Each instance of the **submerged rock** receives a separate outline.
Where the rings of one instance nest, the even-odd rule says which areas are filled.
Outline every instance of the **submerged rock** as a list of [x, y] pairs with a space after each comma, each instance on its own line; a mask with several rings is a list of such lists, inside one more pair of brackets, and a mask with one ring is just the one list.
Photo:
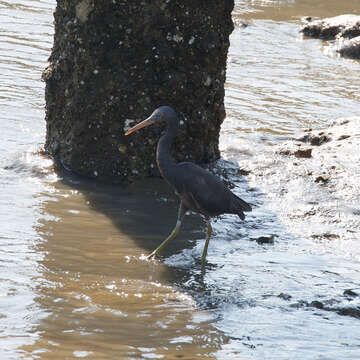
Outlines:
[[351, 289], [348, 289], [344, 291], [343, 295], [349, 297], [358, 297], [359, 295], [359, 294]]
[[311, 158], [312, 154], [312, 148], [303, 149], [301, 148], [299, 149], [280, 149], [278, 152], [279, 154], [284, 155], [292, 155], [298, 158]]
[[312, 238], [317, 239], [326, 239], [328, 240], [339, 239], [339, 235], [331, 233], [327, 233], [329, 232], [325, 233], [319, 234], [314, 234], [313, 233]]
[[335, 17], [316, 20], [311, 19], [302, 27], [301, 32], [306, 36], [327, 40], [335, 40], [334, 47], [336, 52], [345, 57], [354, 58], [360, 58], [360, 16], [354, 15], [341, 15]]
[[[360, 173], [360, 117], [353, 117], [345, 119], [341, 119], [324, 129], [315, 130], [310, 129], [275, 148], [275, 157], [266, 167], [267, 174], [266, 181], [272, 184], [268, 191], [277, 194], [278, 201], [285, 210], [283, 217], [284, 223], [288, 222], [294, 232], [295, 223], [300, 235], [305, 232], [318, 243], [327, 242], [327, 246], [335, 246], [335, 242], [348, 240], [348, 244], [353, 242], [354, 246], [358, 246], [358, 235], [360, 228], [360, 213], [358, 205], [360, 201], [360, 185], [359, 181]], [[294, 162], [295, 154], [306, 149], [311, 149], [311, 158], [297, 157]], [[252, 169], [250, 176], [261, 176], [264, 168], [262, 165], [257, 174], [256, 169]], [[326, 232], [319, 230], [326, 228]]]
[[330, 177], [331, 176], [327, 174], [323, 174], [318, 176], [317, 176], [315, 180], [316, 183], [327, 183], [329, 181]]
[[286, 301], [290, 301], [292, 298], [292, 296], [288, 294], [284, 293], [281, 293], [277, 296], [280, 298]]
[[310, 17], [310, 21], [304, 25], [301, 31], [304, 35], [311, 37], [318, 38], [325, 40], [334, 40], [338, 36], [352, 38], [360, 35], [360, 16], [354, 15], [342, 15], [334, 17], [314, 20], [313, 21]]
[[276, 236], [277, 235], [272, 234], [271, 235], [265, 236], [261, 236], [255, 239], [251, 239], [254, 240], [260, 245], [267, 244], [274, 244], [274, 240]]
[[308, 306], [317, 308], [318, 309], [324, 309], [324, 305], [321, 301], [315, 300], [311, 302]]
[[341, 306], [340, 300], [333, 298], [322, 301], [314, 300], [310, 302], [305, 300], [299, 300], [289, 306], [296, 309], [305, 308], [313, 308], [324, 311], [329, 312], [335, 312], [340, 315], [345, 316], [350, 316], [356, 318], [360, 318], [360, 307], [356, 306]]
[[313, 133], [312, 130], [308, 130], [308, 133], [307, 133], [299, 138], [298, 139], [299, 141], [307, 143], [310, 143], [311, 145], [318, 146], [331, 140], [330, 134], [325, 134], [322, 131], [318, 133]]
[[337, 314], [345, 316], [349, 316], [354, 317], [360, 319], [360, 307], [353, 307], [351, 308], [343, 308], [335, 309], [334, 312], [335, 310]]
[[342, 42], [339, 46], [337, 52], [341, 55], [345, 57], [352, 58], [360, 59], [360, 35], [356, 37], [351, 39], [347, 39]]

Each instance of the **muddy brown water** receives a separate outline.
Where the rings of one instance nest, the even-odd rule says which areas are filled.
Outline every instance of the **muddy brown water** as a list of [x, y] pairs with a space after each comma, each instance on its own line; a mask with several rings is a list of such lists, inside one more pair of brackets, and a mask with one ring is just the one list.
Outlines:
[[[303, 177], [293, 177], [292, 164], [276, 156], [273, 149], [303, 129], [328, 127], [335, 119], [359, 115], [360, 62], [338, 58], [328, 51], [327, 43], [302, 37], [298, 34], [302, 16], [333, 16], [345, 13], [360, 13], [358, 1], [240, 1], [235, 2], [234, 17], [240, 24], [243, 18], [250, 24], [246, 27], [237, 26], [231, 36], [226, 91], [227, 117], [223, 125], [220, 144], [224, 161], [220, 162], [235, 186], [234, 191], [254, 206], [254, 210], [243, 223], [233, 216], [224, 216], [213, 222], [214, 235], [209, 248], [206, 274], [202, 277], [198, 261], [204, 242], [204, 223], [197, 215], [188, 215], [179, 238], [164, 253], [163, 260], [146, 262], [144, 256], [159, 243], [174, 225], [177, 211], [177, 200], [160, 180], [147, 180], [125, 189], [91, 183], [68, 174], [54, 174], [51, 162], [37, 153], [44, 142], [44, 84], [39, 80], [52, 45], [54, 0], [0, 1], [0, 112], [2, 131], [0, 142], [0, 221], [0, 359], [176, 359], [212, 358], [217, 359], [360, 359], [359, 320], [356, 316], [360, 301], [356, 293], [360, 293], [360, 248], [357, 242], [360, 230], [358, 185], [354, 183], [341, 199], [332, 197], [320, 186], [316, 187]], [[329, 220], [322, 212], [317, 221], [303, 216], [315, 203], [324, 204]], [[273, 237], [274, 244], [257, 244], [258, 237]], [[246, 176], [239, 175], [239, 168], [252, 171]]]

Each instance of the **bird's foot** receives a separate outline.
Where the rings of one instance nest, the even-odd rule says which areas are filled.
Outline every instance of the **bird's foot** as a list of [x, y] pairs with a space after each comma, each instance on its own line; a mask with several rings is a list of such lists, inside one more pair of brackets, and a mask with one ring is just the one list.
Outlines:
[[155, 249], [153, 252], [148, 255], [147, 254], [147, 258], [146, 256], [147, 260], [153, 259], [156, 258], [156, 257], [158, 253]]

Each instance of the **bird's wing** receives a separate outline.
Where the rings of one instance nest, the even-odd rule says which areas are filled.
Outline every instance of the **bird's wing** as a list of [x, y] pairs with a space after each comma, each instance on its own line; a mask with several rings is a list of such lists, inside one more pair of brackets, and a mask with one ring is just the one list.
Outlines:
[[198, 166], [192, 163], [179, 163], [177, 166], [179, 176], [175, 182], [175, 186], [180, 196], [190, 208], [208, 215], [215, 215], [232, 212], [232, 198], [236, 196], [229, 190], [221, 180], [209, 172]]

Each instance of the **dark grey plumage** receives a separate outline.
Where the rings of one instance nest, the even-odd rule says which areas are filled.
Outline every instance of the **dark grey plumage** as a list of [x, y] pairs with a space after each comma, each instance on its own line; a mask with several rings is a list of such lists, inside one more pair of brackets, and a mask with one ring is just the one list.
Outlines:
[[194, 211], [204, 215], [207, 221], [207, 237], [202, 259], [203, 265], [206, 257], [207, 248], [211, 234], [211, 230], [210, 217], [226, 213], [232, 214], [236, 214], [243, 220], [245, 217], [244, 212], [251, 211], [251, 206], [230, 191], [222, 181], [216, 176], [197, 165], [189, 162], [174, 163], [171, 158], [170, 154], [170, 150], [172, 143], [178, 132], [179, 120], [175, 111], [171, 107], [163, 106], [154, 111], [150, 117], [127, 131], [126, 135], [132, 134], [131, 133], [151, 124], [166, 121], [168, 125], [167, 131], [160, 139], [158, 143], [156, 157], [158, 166], [162, 176], [175, 191], [181, 200], [177, 223], [173, 231], [169, 236], [149, 257], [157, 255], [168, 242], [176, 236], [179, 230], [183, 217], [188, 210]]

